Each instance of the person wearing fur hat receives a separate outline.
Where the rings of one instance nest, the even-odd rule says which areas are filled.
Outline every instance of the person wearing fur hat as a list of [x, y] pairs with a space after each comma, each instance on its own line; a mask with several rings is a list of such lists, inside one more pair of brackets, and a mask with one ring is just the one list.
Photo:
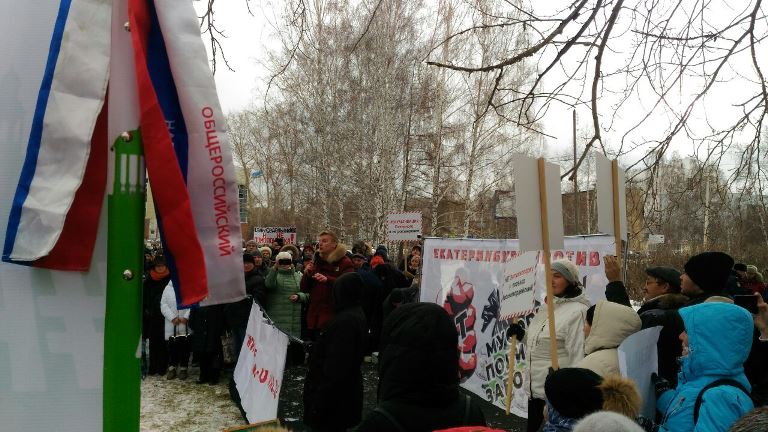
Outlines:
[[[646, 277], [645, 284], [642, 290], [643, 296], [643, 303], [637, 311], [642, 323], [642, 329], [658, 326], [663, 326], [657, 344], [658, 356], [658, 374], [675, 385], [679, 366], [677, 359], [681, 354], [681, 346], [678, 337], [682, 329], [675, 312], [689, 301], [688, 297], [680, 293], [681, 273], [673, 267], [655, 266], [645, 269]], [[608, 301], [631, 307], [631, 303], [625, 286], [621, 278], [621, 272], [615, 256], [605, 256], [604, 260], [606, 277], [609, 281], [605, 293]]]
[[553, 372], [548, 376], [545, 385], [545, 389], [547, 397], [547, 422], [543, 428], [544, 432], [565, 432], [573, 430], [576, 424], [583, 418], [597, 411], [611, 412], [624, 416], [637, 426], [636, 422], [651, 423], [639, 417], [642, 406], [642, 399], [633, 380], [616, 375], [610, 375], [604, 378], [589, 369], [579, 368], [564, 368]]
[[630, 307], [607, 301], [601, 301], [587, 309], [584, 328], [585, 336], [585, 357], [574, 366], [589, 369], [603, 377], [620, 374], [618, 355], [618, 346], [628, 337], [641, 329], [641, 320], [637, 313]]
[[[585, 313], [590, 304], [581, 285], [578, 269], [570, 260], [557, 260], [552, 263], [552, 291], [554, 295], [556, 336], [558, 363], [561, 368], [572, 366], [584, 358], [584, 334], [583, 330]], [[521, 324], [512, 324], [508, 330], [508, 338], [513, 334], [525, 344], [528, 357], [528, 386], [526, 390], [529, 396], [528, 407], [528, 432], [537, 431], [542, 423], [545, 394], [544, 384], [551, 365], [548, 311], [547, 303], [543, 303], [529, 325], [527, 333]]]
[[741, 283], [742, 287], [750, 291], [750, 293], [756, 293], [762, 295], [765, 290], [765, 285], [764, 281], [763, 276], [758, 270], [756, 266], [752, 265], [747, 265], [745, 275]]
[[258, 243], [254, 240], [248, 240], [245, 244], [245, 251], [243, 252], [253, 255], [260, 254], [258, 246]]
[[346, 247], [338, 242], [336, 235], [328, 230], [319, 234], [319, 250], [315, 255], [311, 263], [306, 264], [301, 282], [301, 291], [309, 295], [309, 301], [306, 318], [307, 327], [310, 339], [314, 339], [319, 332], [334, 315], [333, 304], [332, 286], [335, 280], [344, 273], [354, 272], [354, 266], [350, 258], [346, 256]]
[[262, 256], [263, 259], [267, 266], [271, 265], [272, 257], [272, 249], [268, 246], [262, 246], [258, 248], [259, 252]]
[[168, 366], [168, 355], [165, 334], [165, 319], [161, 310], [161, 301], [164, 290], [171, 280], [170, 272], [162, 255], [157, 255], [154, 260], [152, 268], [143, 283], [143, 332], [144, 338], [149, 340], [149, 346], [150, 352], [148, 374], [164, 375]]
[[[678, 310], [684, 325], [684, 330], [680, 335], [683, 351], [677, 386], [673, 388], [662, 378], [652, 375], [657, 397], [657, 410], [663, 415], [659, 427], [659, 432], [686, 431], [725, 431], [739, 418], [754, 407], [749, 393], [751, 388], [745, 375], [743, 365], [752, 347], [753, 318], [746, 309], [728, 303], [710, 302], [682, 308]], [[683, 285], [689, 284], [684, 277]]]
[[[265, 302], [265, 311], [279, 329], [296, 339], [301, 337], [301, 303], [306, 303], [310, 297], [305, 293], [300, 292], [300, 285], [302, 276], [300, 272], [296, 271], [291, 253], [284, 250], [277, 255], [275, 265], [269, 269], [266, 279], [267, 294]], [[304, 354], [303, 345], [291, 339], [287, 353], [286, 366], [302, 364], [304, 360]]]

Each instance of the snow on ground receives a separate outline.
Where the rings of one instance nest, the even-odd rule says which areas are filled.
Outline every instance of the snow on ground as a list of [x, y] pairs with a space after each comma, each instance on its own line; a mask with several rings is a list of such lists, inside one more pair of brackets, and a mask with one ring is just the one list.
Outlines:
[[186, 380], [168, 380], [163, 376], [147, 376], [141, 383], [141, 432], [222, 431], [227, 428], [246, 424], [243, 420], [237, 407], [230, 399], [227, 384], [228, 377], [225, 375], [218, 385], [196, 384], [199, 368], [191, 368], [190, 375]]

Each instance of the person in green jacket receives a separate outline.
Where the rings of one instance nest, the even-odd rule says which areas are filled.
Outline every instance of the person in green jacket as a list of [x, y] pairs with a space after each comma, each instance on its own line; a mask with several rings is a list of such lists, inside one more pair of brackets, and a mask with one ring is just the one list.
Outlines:
[[275, 264], [270, 268], [266, 278], [266, 292], [265, 312], [278, 328], [290, 336], [291, 338], [287, 353], [286, 367], [304, 363], [304, 350], [303, 345], [299, 339], [301, 332], [301, 303], [309, 302], [309, 294], [300, 292], [301, 273], [297, 272], [293, 263], [293, 258], [288, 251], [278, 253], [276, 257]]

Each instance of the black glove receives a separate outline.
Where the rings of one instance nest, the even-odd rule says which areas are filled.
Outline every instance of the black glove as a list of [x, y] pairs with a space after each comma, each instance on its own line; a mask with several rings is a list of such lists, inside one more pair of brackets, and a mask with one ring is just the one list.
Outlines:
[[655, 373], [651, 373], [651, 382], [653, 383], [656, 397], [657, 398], [666, 391], [672, 389], [671, 384], [667, 380]]
[[512, 323], [509, 327], [507, 331], [507, 338], [511, 338], [513, 335], [518, 339], [516, 340], [520, 341], [524, 338], [525, 334], [525, 330], [521, 325], [517, 323]]

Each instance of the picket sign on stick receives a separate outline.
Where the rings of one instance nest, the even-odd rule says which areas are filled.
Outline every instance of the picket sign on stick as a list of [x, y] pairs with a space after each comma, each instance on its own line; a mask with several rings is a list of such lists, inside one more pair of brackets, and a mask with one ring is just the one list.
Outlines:
[[609, 160], [604, 156], [598, 153], [596, 157], [597, 167], [597, 181], [598, 227], [599, 231], [614, 236], [616, 245], [615, 252], [618, 266], [622, 269], [622, 240], [627, 241], [626, 205], [625, 184], [625, 171], [619, 168], [617, 160]]
[[[544, 158], [535, 159], [517, 154], [513, 159], [513, 168], [515, 175], [515, 205], [518, 218], [518, 229], [520, 244], [520, 252], [535, 251], [542, 251], [546, 278], [547, 302], [550, 343], [550, 354], [553, 368], [558, 369], [557, 348], [551, 270], [551, 249], [564, 249], [563, 235], [562, 206], [560, 187], [559, 165], [545, 162]], [[514, 355], [514, 344], [510, 351]]]
[[[519, 316], [526, 316], [534, 310], [534, 288], [536, 280], [536, 270], [538, 266], [540, 252], [527, 252], [520, 254], [505, 264], [503, 280], [499, 288], [500, 304], [499, 320], [513, 320], [513, 325], [519, 323]], [[513, 374], [509, 373], [507, 377], [507, 389], [505, 402], [506, 412], [509, 416], [512, 399], [512, 390]], [[509, 346], [508, 361], [511, 371], [516, 359], [516, 336], [513, 336]]]

